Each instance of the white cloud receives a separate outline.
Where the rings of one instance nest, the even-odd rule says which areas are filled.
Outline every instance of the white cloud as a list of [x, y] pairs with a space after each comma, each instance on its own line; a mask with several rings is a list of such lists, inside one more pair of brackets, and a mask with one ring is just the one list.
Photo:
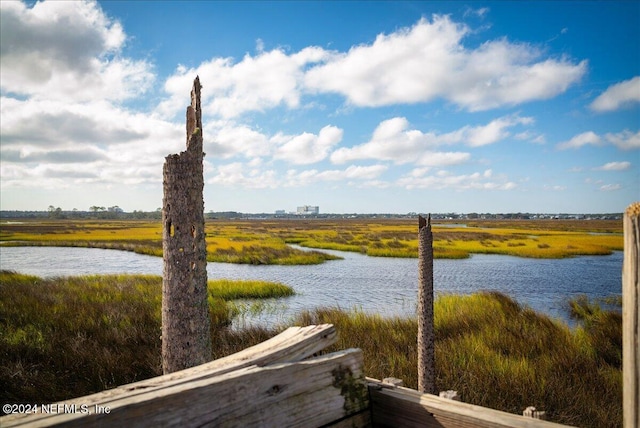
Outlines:
[[212, 168], [211, 175], [206, 182], [210, 184], [218, 184], [226, 186], [253, 188], [257, 189], [264, 188], [295, 187], [300, 187], [320, 182], [331, 182], [346, 181], [346, 185], [359, 184], [376, 179], [387, 170], [387, 166], [383, 165], [358, 166], [352, 165], [342, 170], [335, 169], [331, 170], [321, 170], [315, 169], [299, 171], [294, 169], [287, 170], [284, 175], [273, 169], [263, 170], [257, 166], [253, 166], [249, 163], [234, 162], [229, 164], [222, 165]]
[[462, 42], [470, 30], [465, 25], [453, 22], [449, 17], [435, 15], [431, 21], [423, 18], [412, 27], [400, 29], [388, 35], [380, 34], [372, 44], [354, 46], [347, 52], [335, 52], [312, 46], [290, 54], [280, 48], [265, 52], [263, 44], [259, 43], [256, 55], [247, 54], [239, 61], [229, 58], [214, 58], [190, 69], [180, 66], [164, 85], [169, 97], [158, 106], [157, 112], [165, 117], [171, 117], [182, 108], [182, 96], [189, 90], [192, 77], [197, 74], [207, 83], [202, 95], [205, 113], [220, 117], [233, 118], [252, 111], [262, 111], [279, 106], [298, 108], [305, 93], [340, 93], [353, 105], [373, 107], [386, 105], [425, 102], [438, 98], [443, 98], [471, 111], [483, 110], [556, 96], [581, 79], [587, 68], [586, 61], [575, 63], [565, 58], [557, 59], [544, 58], [541, 52], [530, 45], [511, 43], [505, 39], [489, 41], [475, 49], [466, 49]]
[[602, 112], [614, 111], [631, 104], [640, 102], [640, 76], [637, 76], [630, 79], [610, 86], [592, 102], [589, 106], [593, 111]]
[[587, 71], [587, 62], [574, 63], [567, 59], [544, 59], [541, 52], [530, 45], [510, 43], [505, 39], [486, 42], [475, 50], [466, 49], [461, 42], [470, 31], [465, 25], [455, 23], [446, 16], [435, 15], [431, 21], [423, 18], [411, 28], [404, 28], [388, 35], [380, 34], [372, 44], [353, 47], [346, 53], [337, 54], [325, 63], [312, 68], [305, 74], [305, 86], [318, 92], [334, 92], [344, 95], [352, 105], [373, 107], [401, 103], [426, 102], [441, 97], [471, 111], [483, 110], [535, 100], [548, 99], [565, 91], [571, 85], [579, 81]]
[[516, 125], [527, 125], [533, 123], [533, 119], [529, 117], [520, 117], [516, 115], [498, 118], [492, 121], [487, 125], [474, 127], [467, 127], [463, 128], [466, 134], [465, 138], [469, 146], [474, 147], [482, 146], [495, 143], [508, 137], [510, 134], [507, 129]]
[[260, 157], [269, 155], [272, 149], [268, 136], [245, 125], [224, 122], [222, 123], [212, 122], [204, 127], [203, 135], [205, 142], [205, 152], [211, 157], [230, 158], [239, 155], [250, 158]]
[[355, 179], [359, 183], [364, 180], [369, 182], [377, 178], [389, 168], [384, 165], [380, 165], [360, 166], [352, 165], [343, 170], [329, 170], [319, 171], [316, 169], [302, 171], [292, 170], [287, 171], [286, 177], [284, 185], [288, 187], [294, 187], [305, 186], [314, 183], [321, 182], [347, 181], [347, 184], [353, 184]]
[[257, 168], [247, 167], [238, 161], [233, 163], [219, 166], [214, 169], [213, 176], [205, 181], [210, 184], [219, 184], [227, 186], [257, 189], [274, 188], [278, 187], [277, 172], [273, 170], [262, 171]]
[[104, 102], [78, 103], [68, 103], [57, 100], [20, 100], [2, 97], [0, 101], [0, 112], [3, 120], [0, 124], [3, 146], [16, 144], [48, 147], [65, 146], [85, 144], [101, 144], [105, 145], [143, 139], [148, 135], [150, 128], [144, 125], [150, 120], [146, 116], [125, 111]]
[[563, 142], [557, 144], [557, 149], [563, 150], [572, 148], [576, 149], [586, 145], [601, 145], [602, 141], [601, 137], [591, 131], [588, 131], [572, 137], [570, 140]]
[[226, 159], [239, 156], [252, 159], [270, 157], [294, 164], [309, 164], [318, 162], [326, 158], [332, 148], [342, 140], [343, 130], [331, 125], [323, 127], [317, 135], [307, 132], [295, 135], [285, 135], [281, 131], [271, 136], [250, 128], [246, 125], [223, 121], [214, 121], [205, 127], [205, 151], [211, 156]]
[[526, 131], [515, 134], [514, 138], [518, 140], [528, 141], [535, 144], [545, 144], [546, 140], [544, 134], [540, 134], [533, 132], [527, 129]]
[[620, 162], [609, 162], [599, 167], [595, 168], [596, 170], [607, 171], [620, 171], [629, 169], [631, 165], [631, 163], [627, 161], [622, 161]]
[[605, 143], [609, 143], [614, 145], [620, 149], [625, 150], [640, 149], [640, 131], [634, 133], [628, 130], [617, 133], [606, 133], [603, 138], [592, 131], [588, 131], [577, 135], [566, 141], [557, 144], [556, 148], [560, 150], [571, 149], [571, 148], [576, 149], [588, 145], [600, 146]]
[[302, 88], [301, 84], [305, 67], [324, 60], [330, 55], [325, 50], [315, 47], [308, 47], [296, 53], [289, 55], [281, 49], [266, 51], [261, 50], [254, 56], [247, 54], [240, 62], [234, 62], [233, 58], [214, 58], [201, 64], [196, 68], [188, 69], [179, 66], [174, 75], [168, 78], [164, 87], [170, 98], [162, 102], [158, 107], [158, 113], [166, 117], [173, 117], [176, 111], [182, 108], [184, 94], [190, 90], [192, 77], [198, 74], [204, 86], [202, 93], [203, 110], [206, 114], [226, 118], [233, 118], [250, 111], [262, 111], [283, 105], [289, 108], [299, 108]]
[[419, 189], [423, 188], [432, 189], [477, 190], [512, 190], [518, 186], [514, 183], [507, 180], [505, 176], [494, 177], [492, 170], [487, 170], [470, 174], [455, 175], [443, 170], [431, 175], [421, 174], [419, 170], [414, 170], [397, 180], [395, 184], [406, 189]]
[[0, 133], [2, 137], [2, 187], [63, 188], [85, 184], [96, 185], [155, 183], [161, 182], [163, 157], [181, 148], [185, 135], [178, 126], [123, 108], [119, 104], [148, 91], [155, 78], [152, 65], [144, 60], [136, 60], [121, 56], [127, 37], [120, 23], [107, 17], [96, 2], [50, 2], [27, 5], [21, 2], [0, 2], [0, 58], [2, 62], [0, 113]]
[[443, 145], [464, 144], [472, 147], [476, 147], [495, 143], [504, 139], [510, 135], [508, 128], [520, 125], [526, 125], [533, 122], [533, 118], [511, 115], [496, 119], [485, 125], [467, 126], [448, 133], [423, 132], [413, 129], [409, 129], [409, 123], [405, 117], [397, 117], [381, 122], [375, 130], [369, 142], [349, 148], [344, 147], [332, 152], [331, 161], [335, 163], [341, 163], [361, 159], [373, 159], [391, 161], [400, 164], [412, 162], [420, 165], [431, 166], [442, 166], [462, 163], [469, 160], [470, 154], [466, 152], [441, 152], [433, 149]]
[[277, 148], [274, 155], [275, 159], [282, 159], [294, 164], [309, 164], [318, 162], [326, 158], [332, 148], [342, 140], [343, 130], [334, 126], [326, 126], [320, 130], [318, 136], [310, 133], [305, 133], [292, 137]]
[[[30, 100], [23, 101], [3, 97], [0, 101], [0, 133], [2, 137], [2, 163], [9, 169], [3, 169], [2, 187], [28, 186], [36, 188], [44, 186], [48, 188], [58, 182], [65, 187], [72, 184], [91, 182], [135, 184], [145, 182], [159, 183], [162, 179], [162, 164], [166, 155], [184, 149], [184, 131], [177, 125], [151, 118], [146, 115], [120, 109], [108, 103], [96, 102], [77, 104], [58, 101]], [[10, 170], [10, 176], [3, 175]]]
[[600, 186], [600, 190], [603, 191], [615, 191], [620, 189], [623, 187], [619, 184], [608, 184]]
[[618, 133], [609, 133], [605, 134], [605, 139], [612, 144], [623, 150], [640, 149], [640, 130], [634, 133], [628, 130], [623, 131]]
[[40, 98], [70, 101], [110, 100], [121, 101], [143, 93], [149, 89], [154, 80], [153, 66], [144, 60], [136, 61], [118, 56], [126, 40], [126, 36], [120, 24], [107, 18], [96, 2], [36, 2], [31, 8], [20, 2], [0, 2], [0, 59], [2, 63], [2, 74], [1, 87], [3, 92]]

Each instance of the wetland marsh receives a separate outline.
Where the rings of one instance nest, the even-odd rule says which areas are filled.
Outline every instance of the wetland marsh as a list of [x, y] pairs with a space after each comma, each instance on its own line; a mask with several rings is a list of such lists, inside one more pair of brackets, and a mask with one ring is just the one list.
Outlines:
[[[208, 260], [214, 262], [253, 264], [305, 265], [322, 263], [336, 257], [320, 250], [326, 249], [355, 252], [377, 257], [398, 257], [417, 258], [417, 219], [275, 219], [271, 220], [208, 220], [205, 224]], [[473, 254], [496, 254], [532, 258], [560, 258], [584, 255], [605, 255], [622, 250], [622, 222], [612, 220], [526, 220], [494, 221], [470, 220], [464, 224], [434, 223], [434, 258], [466, 258]], [[15, 222], [0, 222], [0, 241], [5, 245], [75, 246], [125, 250], [156, 256], [162, 256], [162, 229], [160, 221], [112, 220], [30, 220]], [[302, 251], [287, 244], [294, 244], [321, 251]]]
[[[434, 224], [436, 302], [435, 307], [437, 386], [441, 389], [457, 389], [466, 402], [517, 413], [530, 404], [544, 409], [553, 421], [583, 426], [619, 426], [621, 422], [621, 325], [619, 311], [606, 311], [597, 304], [609, 295], [619, 295], [622, 241], [621, 224], [614, 221], [569, 221], [469, 222], [465, 224]], [[0, 224], [1, 266], [21, 273], [1, 272], [0, 286], [0, 381], [3, 402], [49, 402], [90, 393], [160, 374], [160, 293], [162, 254], [160, 221], [25, 221]], [[340, 339], [335, 349], [363, 348], [367, 376], [402, 378], [409, 387], [416, 387], [416, 320], [414, 315], [417, 278], [417, 221], [397, 220], [297, 220], [206, 221], [209, 261], [208, 267], [214, 358], [219, 358], [265, 340], [291, 324], [335, 323]], [[288, 308], [287, 315], [229, 328], [232, 319], [245, 316], [249, 302], [269, 302]], [[314, 248], [326, 253], [307, 265]], [[248, 280], [263, 281], [252, 285]]]

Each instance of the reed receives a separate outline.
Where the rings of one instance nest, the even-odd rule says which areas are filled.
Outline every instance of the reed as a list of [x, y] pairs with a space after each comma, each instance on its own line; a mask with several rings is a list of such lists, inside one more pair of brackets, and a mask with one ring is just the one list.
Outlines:
[[[435, 302], [436, 366], [438, 390], [456, 389], [465, 402], [516, 413], [531, 405], [546, 410], [551, 419], [557, 422], [588, 427], [620, 427], [622, 418], [621, 397], [621, 371], [617, 358], [610, 358], [613, 349], [620, 351], [620, 319], [606, 315], [605, 328], [596, 328], [582, 325], [573, 330], [561, 323], [521, 306], [509, 297], [498, 293], [479, 293], [468, 296], [440, 295]], [[417, 323], [415, 318], [383, 318], [378, 315], [337, 309], [320, 309], [303, 313], [297, 321], [302, 324], [333, 323], [339, 332], [339, 342], [331, 349], [362, 348], [364, 353], [364, 373], [374, 378], [395, 377], [402, 379], [411, 388], [417, 388], [417, 352], [416, 347]]]
[[211, 296], [220, 298], [224, 300], [245, 299], [257, 299], [287, 297], [295, 294], [292, 288], [284, 284], [265, 281], [253, 280], [229, 280], [223, 279], [221, 280], [210, 280], [208, 284], [209, 292]]
[[[574, 329], [520, 305], [507, 296], [497, 293], [478, 293], [471, 295], [439, 295], [435, 303], [436, 370], [438, 390], [456, 389], [466, 402], [517, 413], [530, 405], [546, 410], [551, 419], [557, 422], [588, 427], [621, 426], [620, 320], [616, 313], [597, 306], [601, 303], [580, 297], [568, 303], [580, 325]], [[46, 279], [2, 271], [0, 277], [0, 401], [11, 403], [48, 402], [76, 397], [160, 374], [160, 276], [116, 275]], [[403, 379], [408, 387], [417, 387], [417, 323], [415, 318], [388, 318], [355, 310], [346, 311], [334, 307], [303, 312], [295, 324], [334, 323], [339, 333], [339, 341], [332, 349], [363, 348], [366, 375], [378, 378], [391, 376]], [[219, 309], [212, 313], [213, 358], [219, 358], [265, 340], [281, 331], [285, 327], [231, 329], [225, 326], [228, 318], [242, 309], [220, 303], [234, 294], [228, 291], [239, 284], [210, 284], [210, 303]], [[615, 304], [617, 299], [607, 299], [604, 303]]]
[[237, 249], [233, 247], [212, 249], [208, 251], [207, 260], [215, 262], [261, 265], [271, 264], [282, 265], [304, 265], [319, 264], [329, 260], [341, 259], [341, 257], [335, 256], [317, 251], [304, 251], [289, 247], [283, 244], [282, 246], [252, 245], [245, 245]]
[[[47, 279], [2, 270], [0, 277], [0, 399], [4, 403], [39, 403], [56, 401], [84, 395], [161, 374], [160, 358], [161, 304], [161, 277], [150, 275], [117, 275], [66, 277]], [[244, 289], [242, 281], [222, 281], [209, 281], [212, 334], [219, 342], [213, 357], [218, 358], [221, 353], [233, 353], [238, 349], [235, 345], [231, 348], [225, 342], [237, 343], [246, 339], [262, 341], [274, 332], [258, 328], [248, 329], [243, 332], [230, 332], [227, 327], [239, 310], [224, 299], [239, 298], [274, 297], [291, 294], [293, 290], [281, 284], [252, 281]]]

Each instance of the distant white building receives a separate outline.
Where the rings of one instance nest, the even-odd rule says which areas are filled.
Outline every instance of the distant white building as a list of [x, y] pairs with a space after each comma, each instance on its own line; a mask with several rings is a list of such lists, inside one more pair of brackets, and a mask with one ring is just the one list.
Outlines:
[[284, 215], [286, 214], [285, 210], [275, 210], [275, 215]]
[[319, 206], [314, 206], [304, 205], [306, 206], [301, 206], [297, 207], [297, 212], [295, 212], [299, 215], [315, 215], [319, 214]]

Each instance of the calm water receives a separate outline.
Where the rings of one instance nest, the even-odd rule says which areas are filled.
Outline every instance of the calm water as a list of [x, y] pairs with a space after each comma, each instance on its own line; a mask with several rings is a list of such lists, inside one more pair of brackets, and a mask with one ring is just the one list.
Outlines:
[[[295, 288], [296, 296], [277, 300], [267, 304], [271, 309], [267, 314], [243, 319], [243, 323], [285, 321], [299, 310], [322, 306], [338, 306], [344, 309], [356, 308], [385, 315], [406, 315], [415, 313], [417, 290], [417, 259], [377, 258], [347, 252], [325, 251], [345, 258], [312, 266], [262, 266], [208, 263], [208, 278], [257, 279], [281, 282]], [[589, 256], [557, 260], [531, 259], [493, 255], [474, 255], [466, 260], [434, 260], [434, 286], [436, 293], [471, 293], [481, 290], [496, 290], [508, 294], [521, 303], [557, 318], [568, 319], [564, 304], [568, 297], [583, 293], [591, 297], [602, 297], [621, 293], [622, 251], [608, 256]], [[79, 248], [35, 247], [0, 247], [0, 268], [46, 277], [73, 275], [124, 273], [162, 274], [162, 259], [123, 251]]]

